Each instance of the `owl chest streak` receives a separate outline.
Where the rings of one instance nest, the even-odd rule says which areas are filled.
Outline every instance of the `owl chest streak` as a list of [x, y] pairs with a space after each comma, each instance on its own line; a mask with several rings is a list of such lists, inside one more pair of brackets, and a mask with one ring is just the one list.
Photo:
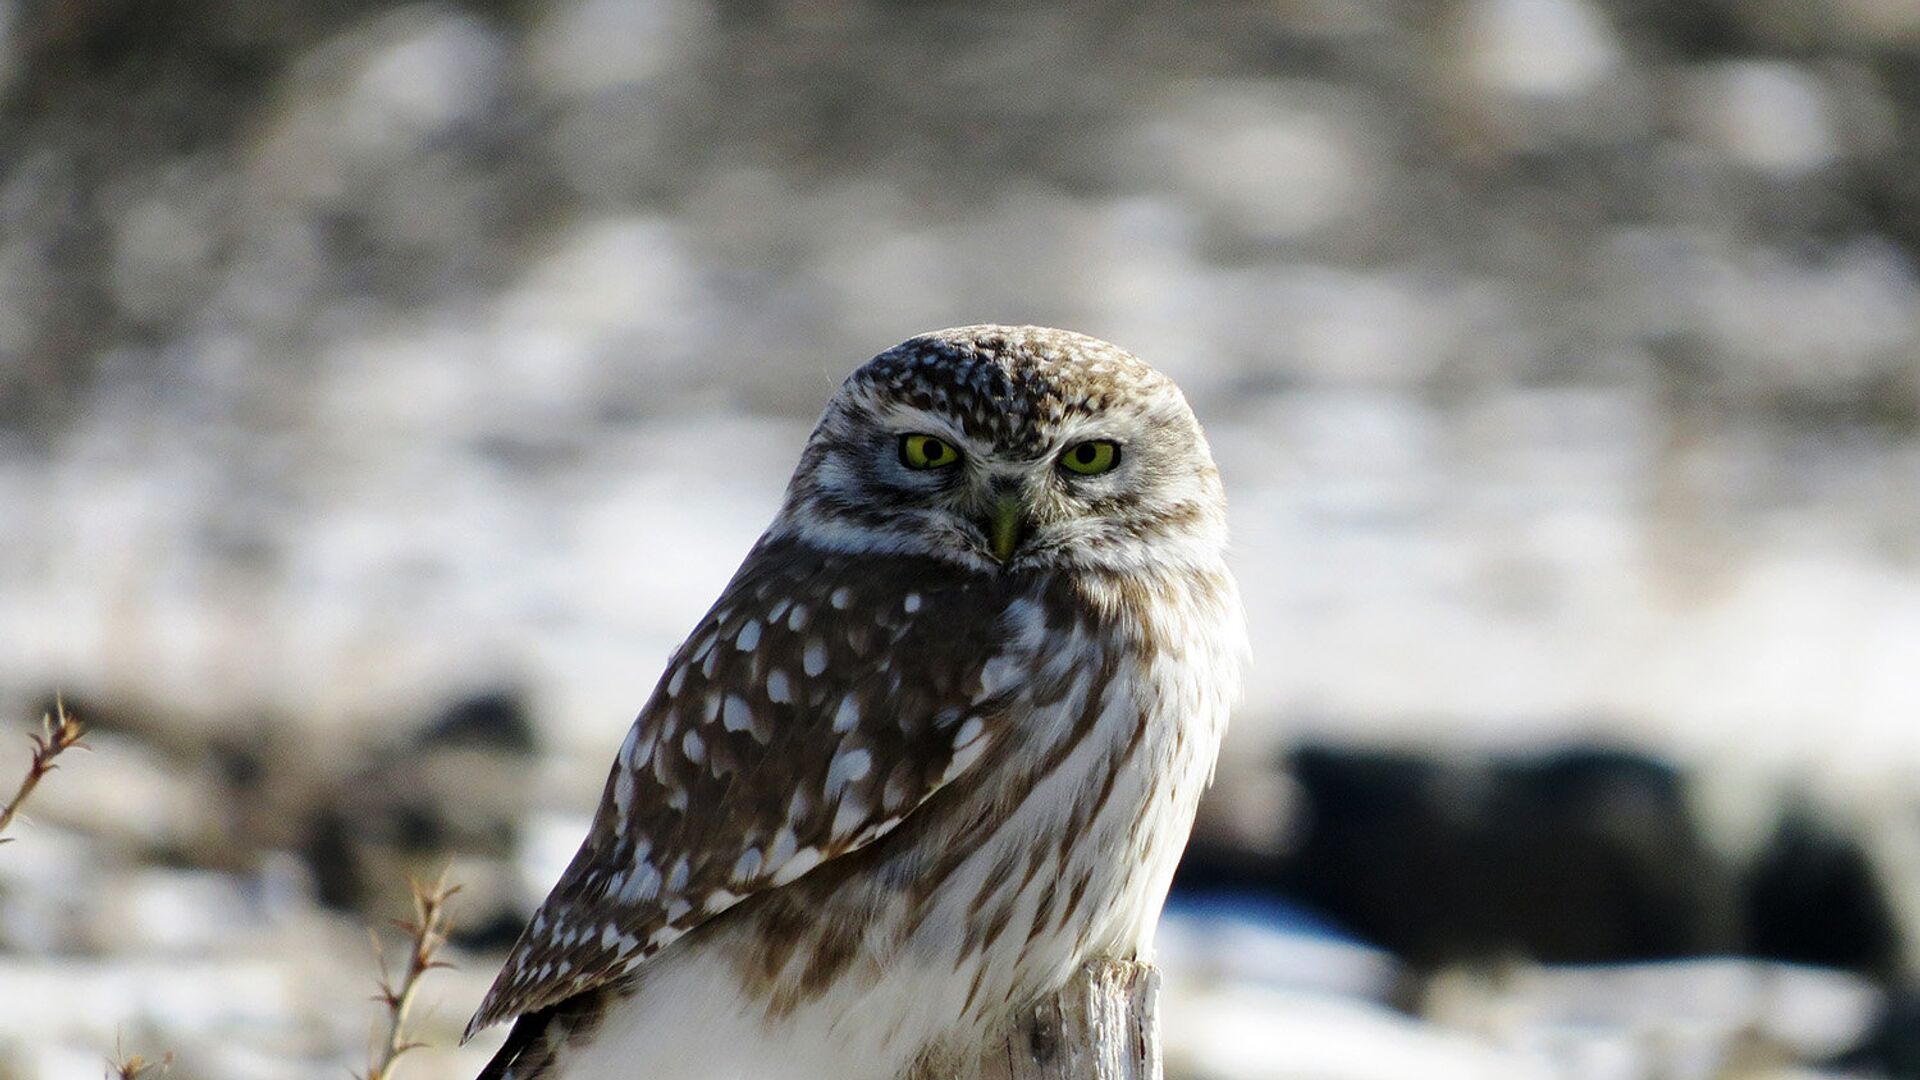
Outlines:
[[[960, 1031], [988, 1024], [1058, 985], [1090, 954], [1130, 956], [1150, 948], [1152, 928], [1217, 749], [1231, 687], [1217, 684], [1208, 668], [1228, 650], [1209, 617], [1182, 609], [1175, 628], [1058, 619], [1030, 637], [1030, 652], [1012, 664], [1019, 674], [1002, 740], [977, 772], [952, 786], [859, 860], [857, 873], [807, 889], [807, 926], [788, 941], [777, 940], [782, 927], [767, 926], [757, 945], [787, 954], [757, 987], [774, 1015], [788, 1015], [818, 1000], [837, 1013], [857, 996], [878, 1003], [913, 999], [924, 1015], [958, 1019]], [[1188, 635], [1175, 649], [1165, 639], [1167, 631]]]

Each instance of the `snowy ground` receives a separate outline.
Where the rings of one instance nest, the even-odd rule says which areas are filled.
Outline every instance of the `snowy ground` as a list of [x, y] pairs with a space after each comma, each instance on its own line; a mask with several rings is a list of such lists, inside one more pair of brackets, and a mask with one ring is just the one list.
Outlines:
[[[0, 708], [24, 733], [54, 690], [98, 705], [115, 722], [47, 785], [0, 864], [0, 1077], [94, 1076], [104, 1049], [174, 1050], [191, 1077], [343, 1076], [369, 1023], [363, 924], [393, 913], [400, 878], [435, 861], [402, 841], [421, 790], [477, 919], [526, 910], [570, 851], [614, 747], [665, 658], [766, 522], [814, 413], [846, 370], [913, 331], [986, 320], [1061, 324], [1117, 340], [1168, 370], [1187, 388], [1224, 469], [1258, 660], [1222, 776], [1257, 774], [1295, 738], [1421, 746], [1442, 754], [1596, 740], [1641, 748], [1689, 767], [1718, 842], [1751, 845], [1787, 791], [1864, 836], [1920, 934], [1920, 457], [1920, 9], [1905, 0], [1457, 0], [1430, 17], [1386, 3], [1191, 4], [1189, 20], [1084, 20], [1037, 12], [631, 0], [322, 5], [266, 0], [64, 5], [61, 19], [0, 0]], [[1788, 1076], [1847, 1040], [1872, 1003], [1843, 977], [1729, 961], [1625, 971], [1513, 971], [1445, 985], [1420, 1021], [1384, 1008], [1382, 958], [1314, 936], [1204, 922], [1190, 911], [1168, 926], [1168, 1055], [1186, 1078]], [[502, 688], [525, 694], [539, 747], [529, 759], [428, 758], [409, 738], [457, 697]], [[415, 1076], [469, 1075], [487, 1048], [446, 1049], [498, 957], [476, 950], [436, 984]], [[316, 813], [333, 813], [374, 881], [351, 912], [318, 908]], [[0, 736], [0, 782], [21, 768], [24, 741]]]

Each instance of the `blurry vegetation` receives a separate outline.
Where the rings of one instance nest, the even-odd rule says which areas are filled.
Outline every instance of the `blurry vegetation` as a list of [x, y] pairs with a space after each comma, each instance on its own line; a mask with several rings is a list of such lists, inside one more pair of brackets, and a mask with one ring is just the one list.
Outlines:
[[138, 1054], [116, 1054], [110, 1062], [109, 1076], [117, 1080], [161, 1080], [169, 1074], [173, 1063], [171, 1054], [167, 1053], [157, 1060], [145, 1058]]
[[[4, 833], [43, 778], [57, 767], [56, 760], [63, 752], [78, 747], [83, 748], [81, 741], [85, 731], [84, 726], [67, 712], [63, 703], [56, 702], [54, 711], [42, 715], [42, 733], [30, 736], [33, 750], [26, 772], [14, 794], [0, 809], [0, 833]], [[0, 838], [1, 844], [8, 838]]]
[[381, 968], [377, 1000], [385, 1010], [384, 1032], [371, 1050], [368, 1065], [360, 1080], [392, 1080], [400, 1056], [425, 1044], [415, 1040], [409, 1032], [408, 1021], [421, 980], [429, 971], [450, 966], [437, 958], [447, 941], [450, 922], [446, 904], [460, 887], [448, 885], [444, 874], [432, 885], [410, 882], [415, 912], [411, 920], [396, 920], [394, 925], [407, 936], [405, 964], [397, 979], [388, 971], [385, 950], [376, 934], [373, 938], [375, 953]]
[[[369, 931], [379, 975], [374, 999], [381, 1007], [378, 1037], [370, 1045], [365, 1071], [354, 1074], [361, 1080], [393, 1080], [401, 1056], [428, 1044], [415, 1039], [408, 1022], [423, 978], [431, 971], [452, 966], [439, 958], [451, 931], [449, 903], [461, 886], [448, 883], [446, 870], [433, 883], [408, 882], [414, 911], [410, 919], [392, 919], [392, 926], [406, 936], [402, 964], [397, 972], [390, 969], [386, 950], [377, 931]], [[0, 832], [4, 832], [23, 808], [41, 780], [57, 768], [57, 759], [68, 750], [89, 748], [82, 741], [87, 728], [57, 699], [51, 711], [42, 715], [42, 733], [30, 736], [34, 748], [25, 774], [12, 798], [0, 807]], [[117, 1050], [109, 1059], [108, 1074], [118, 1080], [162, 1080], [171, 1070], [175, 1059], [171, 1050], [155, 1060]], [[456, 713], [438, 728], [453, 741], [472, 735], [477, 723], [471, 709]], [[0, 844], [14, 839], [0, 836]]]

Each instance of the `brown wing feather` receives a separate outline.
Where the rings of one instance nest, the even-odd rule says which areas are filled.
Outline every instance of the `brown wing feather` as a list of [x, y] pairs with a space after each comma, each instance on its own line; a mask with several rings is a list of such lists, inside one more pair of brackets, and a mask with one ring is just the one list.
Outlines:
[[468, 1035], [502, 1019], [539, 1010], [628, 973], [675, 939], [751, 894], [788, 883], [815, 865], [873, 842], [973, 762], [998, 733], [998, 688], [982, 684], [986, 666], [1005, 643], [980, 634], [1020, 591], [1017, 582], [916, 559], [850, 561], [790, 542], [762, 542], [673, 660], [621, 746], [587, 839], [520, 939], [468, 1028]]

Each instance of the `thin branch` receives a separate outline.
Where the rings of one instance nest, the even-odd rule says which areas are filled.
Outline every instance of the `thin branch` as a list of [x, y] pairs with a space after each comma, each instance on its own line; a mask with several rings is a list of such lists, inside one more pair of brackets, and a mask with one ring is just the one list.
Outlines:
[[376, 933], [372, 936], [380, 969], [378, 992], [373, 999], [386, 1009], [386, 1034], [373, 1049], [363, 1080], [391, 1080], [397, 1060], [406, 1052], [424, 1044], [409, 1039], [406, 1030], [407, 1019], [421, 978], [430, 970], [451, 966], [435, 958], [446, 942], [449, 926], [447, 903], [460, 887], [447, 885], [445, 871], [431, 887], [410, 881], [415, 913], [411, 921], [394, 921], [396, 927], [409, 935], [411, 941], [405, 969], [397, 984], [390, 973]]
[[87, 749], [81, 742], [85, 726], [65, 710], [64, 703], [57, 699], [54, 715], [42, 714], [42, 734], [29, 736], [35, 747], [28, 770], [12, 799], [0, 808], [0, 832], [4, 832], [44, 776], [56, 768], [55, 759], [66, 750], [76, 747]]
[[140, 1054], [125, 1055], [120, 1051], [117, 1038], [114, 1056], [109, 1063], [107, 1080], [160, 1080], [169, 1072], [173, 1062], [173, 1055], [169, 1050], [157, 1061], [144, 1059]]

